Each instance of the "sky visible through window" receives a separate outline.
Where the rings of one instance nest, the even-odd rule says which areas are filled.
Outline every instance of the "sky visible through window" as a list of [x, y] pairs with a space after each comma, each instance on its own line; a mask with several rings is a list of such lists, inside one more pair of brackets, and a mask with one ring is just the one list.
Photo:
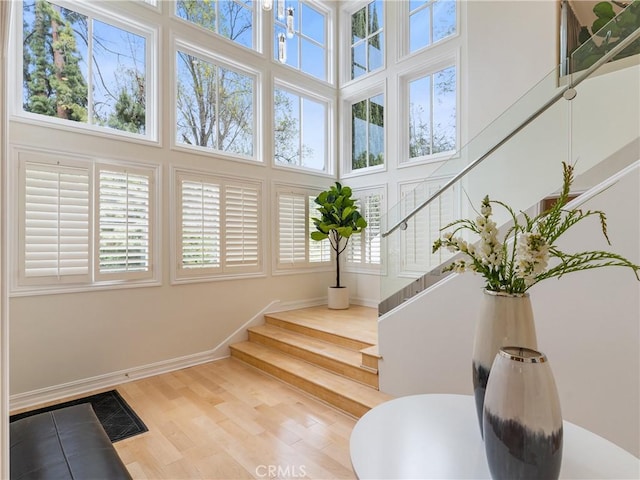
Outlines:
[[146, 38], [135, 33], [43, 0], [26, 0], [23, 5], [23, 107], [25, 111], [85, 123], [89, 123], [143, 135], [146, 130]]

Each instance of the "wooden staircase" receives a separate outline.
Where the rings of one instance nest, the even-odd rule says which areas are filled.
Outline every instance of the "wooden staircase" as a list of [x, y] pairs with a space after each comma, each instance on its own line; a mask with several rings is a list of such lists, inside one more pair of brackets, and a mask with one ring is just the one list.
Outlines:
[[378, 390], [377, 311], [368, 307], [352, 306], [347, 310], [329, 310], [326, 306], [322, 306], [265, 315], [265, 325], [249, 328], [249, 340], [231, 346], [231, 355], [316, 397], [355, 417], [359, 417], [375, 406], [392, 398]]

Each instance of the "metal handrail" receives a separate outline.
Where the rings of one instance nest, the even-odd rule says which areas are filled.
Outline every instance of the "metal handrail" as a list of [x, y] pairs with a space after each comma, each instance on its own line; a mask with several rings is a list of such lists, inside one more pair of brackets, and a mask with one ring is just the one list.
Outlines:
[[469, 164], [456, 175], [447, 182], [437, 191], [416, 207], [400, 221], [387, 231], [380, 235], [385, 238], [399, 228], [406, 229], [408, 221], [420, 211], [441, 195], [479, 164], [503, 145], [543, 113], [561, 98], [564, 97], [568, 100], [572, 100], [576, 95], [575, 87], [588, 77], [596, 70], [606, 63], [615, 56], [640, 37], [640, 27], [630, 35], [614, 47], [588, 68], [579, 74], [560, 90], [548, 101], [541, 107], [528, 117], [517, 127], [507, 134], [505, 137], [477, 159]]

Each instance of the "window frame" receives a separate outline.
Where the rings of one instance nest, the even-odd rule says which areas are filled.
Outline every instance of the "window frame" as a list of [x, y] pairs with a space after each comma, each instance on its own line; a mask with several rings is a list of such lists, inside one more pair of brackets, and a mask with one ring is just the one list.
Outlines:
[[[387, 82], [386, 79], [359, 91], [358, 95], [354, 95], [344, 99], [342, 103], [343, 132], [344, 132], [343, 140], [342, 157], [343, 158], [341, 179], [346, 179], [357, 176], [386, 171], [388, 170], [389, 148], [388, 144], [389, 136], [389, 130], [387, 120], [387, 116], [389, 100], [387, 88]], [[382, 165], [369, 166], [354, 170], [352, 154], [353, 150], [352, 108], [354, 104], [362, 101], [370, 99], [378, 95], [383, 95], [384, 99], [384, 133], [383, 137], [384, 145], [383, 153], [384, 157]]]
[[[172, 6], [170, 16], [176, 21], [184, 24], [190, 28], [194, 28], [208, 35], [214, 35], [218, 41], [221, 39], [229, 44], [243, 49], [247, 51], [259, 53], [261, 52], [260, 40], [262, 31], [261, 22], [263, 22], [261, 5], [259, 1], [254, 0], [249, 8], [252, 12], [252, 46], [248, 47], [231, 39], [217, 32], [218, 26], [216, 21], [216, 30], [210, 29], [177, 15], [177, 1], [172, 2]], [[235, 3], [242, 4], [246, 2], [235, 0], [223, 0], [226, 1], [232, 1]], [[221, 0], [214, 0], [216, 7], [218, 11], [218, 5]]]
[[[159, 105], [159, 74], [158, 45], [160, 36], [158, 23], [140, 20], [138, 15], [125, 15], [114, 9], [107, 9], [94, 5], [89, 8], [86, 4], [64, 0], [47, 0], [48, 2], [83, 15], [89, 19], [98, 21], [145, 38], [145, 95], [146, 99], [145, 114], [145, 134], [139, 134], [86, 122], [78, 122], [25, 111], [23, 107], [23, 28], [15, 29], [14, 38], [15, 47], [11, 50], [10, 61], [18, 67], [12, 78], [13, 91], [20, 92], [10, 104], [10, 120], [64, 130], [86, 132], [93, 135], [138, 143], [160, 145], [159, 135], [160, 113]], [[91, 97], [92, 71], [89, 67], [87, 82], [88, 90], [87, 109], [89, 113], [93, 103]], [[23, 8], [14, 8], [13, 19], [16, 25], [23, 25]], [[146, 9], [158, 9], [142, 0], [140, 7]]]
[[[331, 147], [334, 143], [334, 135], [335, 100], [303, 88], [291, 83], [274, 77], [271, 94], [273, 115], [271, 120], [275, 135], [275, 119], [276, 113], [274, 97], [276, 89], [284, 90], [301, 98], [305, 98], [314, 102], [325, 105], [325, 147], [324, 170], [313, 169], [302, 165], [289, 165], [276, 162], [275, 154], [276, 152], [276, 145], [275, 138], [272, 136], [271, 140], [272, 144], [272, 164], [275, 169], [296, 170], [310, 174], [328, 176], [333, 176], [335, 172], [335, 168], [334, 153], [335, 149]], [[302, 140], [302, 131], [299, 136]], [[302, 124], [303, 119], [299, 118]]]
[[[356, 77], [352, 78], [351, 69], [353, 58], [352, 25], [352, 18], [354, 14], [363, 8], [368, 8], [369, 5], [377, 0], [361, 0], [359, 1], [349, 2], [350, 4], [347, 8], [341, 11], [343, 39], [348, 40], [349, 49], [348, 53], [343, 54], [342, 69], [342, 83], [346, 85], [354, 82], [358, 82], [373, 75], [387, 70], [388, 55], [387, 40], [389, 34], [387, 22], [387, 10], [386, 1], [382, 0], [383, 12], [382, 10], [383, 20], [383, 26], [381, 31], [383, 35], [382, 61], [380, 67], [374, 70], [370, 70]], [[368, 45], [369, 35], [365, 40], [365, 44]]]
[[[152, 276], [154, 267], [157, 263], [157, 253], [155, 249], [155, 241], [158, 235], [153, 235], [155, 220], [158, 216], [158, 201], [156, 173], [155, 168], [109, 163], [97, 160], [94, 164], [94, 185], [93, 189], [95, 193], [94, 210], [94, 244], [93, 248], [94, 254], [94, 278], [96, 282], [106, 282], [136, 280], [145, 280]], [[101, 232], [102, 228], [100, 214], [100, 187], [100, 171], [110, 171], [116, 173], [128, 173], [148, 177], [149, 181], [148, 214], [148, 243], [147, 248], [149, 257], [147, 270], [139, 271], [102, 272], [100, 268], [100, 254]]]
[[[429, 62], [416, 69], [398, 74], [398, 83], [397, 98], [398, 112], [401, 120], [398, 124], [397, 135], [399, 142], [399, 160], [397, 165], [399, 169], [415, 166], [441, 162], [459, 157], [461, 146], [461, 86], [460, 63], [460, 51], [456, 48], [455, 52], [439, 55]], [[456, 107], [455, 120], [456, 128], [454, 149], [433, 154], [410, 158], [410, 123], [409, 119], [410, 97], [410, 82], [414, 81], [429, 75], [433, 75], [450, 67], [455, 67], [456, 89], [455, 93]]]
[[211, 157], [224, 158], [235, 161], [246, 162], [252, 164], [264, 164], [262, 152], [263, 148], [263, 129], [258, 119], [263, 117], [264, 108], [261, 104], [262, 97], [261, 93], [263, 86], [262, 73], [258, 70], [238, 62], [233, 61], [224, 56], [213, 53], [182, 39], [174, 38], [172, 44], [170, 67], [173, 73], [170, 77], [171, 105], [170, 119], [172, 125], [177, 125], [178, 117], [177, 110], [178, 106], [177, 97], [178, 82], [177, 75], [177, 56], [179, 51], [199, 58], [214, 65], [218, 68], [222, 67], [253, 78], [254, 82], [253, 96], [253, 154], [249, 156], [212, 148], [195, 145], [190, 145], [178, 142], [177, 128], [173, 126], [170, 136], [170, 149]]
[[[444, 48], [440, 46], [460, 37], [461, 34], [460, 29], [462, 1], [458, 0], [452, 0], [455, 4], [455, 21], [456, 27], [455, 32], [441, 39], [411, 51], [410, 38], [410, 12], [408, 8], [403, 8], [399, 13], [399, 27], [403, 32], [400, 39], [399, 50], [398, 54], [400, 58], [405, 58], [423, 54], [425, 52], [435, 48]], [[439, 0], [429, 0], [430, 5], [427, 7], [423, 6], [418, 8], [431, 8], [432, 4]], [[430, 25], [429, 35], [431, 39], [433, 35], [433, 25]]]
[[[265, 277], [265, 214], [264, 210], [265, 182], [255, 178], [221, 175], [212, 171], [200, 170], [174, 166], [171, 170], [170, 201], [171, 231], [175, 233], [171, 234], [171, 284], [182, 284], [229, 280], [237, 278], [256, 277]], [[198, 181], [218, 185], [220, 189], [220, 196], [218, 205], [220, 230], [220, 253], [219, 266], [188, 269], [182, 266], [182, 246], [181, 242], [182, 226], [182, 211], [181, 182], [186, 179], [188, 181]], [[257, 254], [258, 258], [256, 267], [227, 265], [225, 256], [226, 250], [226, 227], [225, 223], [226, 215], [224, 211], [226, 204], [226, 187], [239, 185], [255, 187], [257, 191], [257, 208], [258, 212], [257, 227]]]
[[[91, 291], [119, 288], [134, 288], [161, 285], [162, 266], [157, 260], [161, 250], [161, 220], [159, 212], [159, 202], [158, 187], [161, 183], [161, 166], [137, 162], [131, 162], [34, 147], [16, 146], [12, 147], [10, 154], [10, 175], [11, 187], [8, 193], [9, 223], [15, 227], [9, 239], [10, 250], [19, 253], [10, 259], [12, 274], [10, 280], [10, 297]], [[60, 282], [53, 282], [45, 280], [24, 281], [24, 197], [24, 165], [29, 163], [87, 169], [89, 173], [88, 266], [90, 272], [79, 281], [67, 280]], [[98, 277], [96, 267], [98, 252], [96, 245], [99, 240], [99, 221], [96, 212], [99, 207], [97, 184], [97, 164], [113, 168], [127, 168], [141, 171], [152, 172], [153, 177], [150, 181], [149, 250], [149, 269], [145, 275], [112, 275], [107, 279]]]
[[[301, 63], [302, 51], [301, 49], [302, 39], [306, 39], [318, 47], [319, 45], [316, 41], [307, 36], [302, 34], [299, 22], [294, 23], [294, 37], [285, 41], [297, 39], [298, 43], [297, 47], [299, 67], [295, 67], [278, 61], [278, 51], [277, 34], [280, 28], [286, 25], [286, 4], [285, 7], [285, 20], [277, 19], [277, 0], [273, 0], [273, 12], [270, 16], [271, 19], [270, 42], [267, 46], [271, 46], [270, 55], [272, 62], [286, 69], [293, 71], [322, 83], [333, 85], [335, 84], [334, 61], [334, 41], [333, 36], [335, 11], [325, 4], [320, 2], [301, 0], [297, 0], [299, 4], [303, 4], [321, 14], [325, 20], [324, 30], [325, 42], [322, 47], [325, 53], [325, 78], [320, 78], [303, 70]], [[297, 19], [299, 20], [301, 14], [297, 9], [295, 13]], [[268, 47], [263, 50], [267, 51]]]

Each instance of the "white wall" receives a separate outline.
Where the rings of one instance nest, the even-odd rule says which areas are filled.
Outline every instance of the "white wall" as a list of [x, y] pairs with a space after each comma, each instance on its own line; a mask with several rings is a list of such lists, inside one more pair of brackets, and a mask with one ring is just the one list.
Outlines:
[[[552, 278], [530, 289], [540, 350], [547, 354], [558, 385], [564, 419], [584, 427], [614, 442], [637, 456], [640, 452], [640, 294], [640, 284], [629, 269], [609, 268], [574, 273], [558, 280]], [[418, 393], [471, 393], [471, 355], [475, 316], [480, 303], [482, 278], [470, 275], [451, 276], [380, 319], [380, 390], [399, 396]], [[606, 211], [612, 246], [608, 246], [599, 233], [599, 224], [596, 218], [584, 221], [567, 232], [557, 244], [568, 253], [586, 250], [610, 250], [622, 255], [640, 265], [640, 164], [636, 163], [633, 170], [613, 186], [584, 203], [583, 208]]]

